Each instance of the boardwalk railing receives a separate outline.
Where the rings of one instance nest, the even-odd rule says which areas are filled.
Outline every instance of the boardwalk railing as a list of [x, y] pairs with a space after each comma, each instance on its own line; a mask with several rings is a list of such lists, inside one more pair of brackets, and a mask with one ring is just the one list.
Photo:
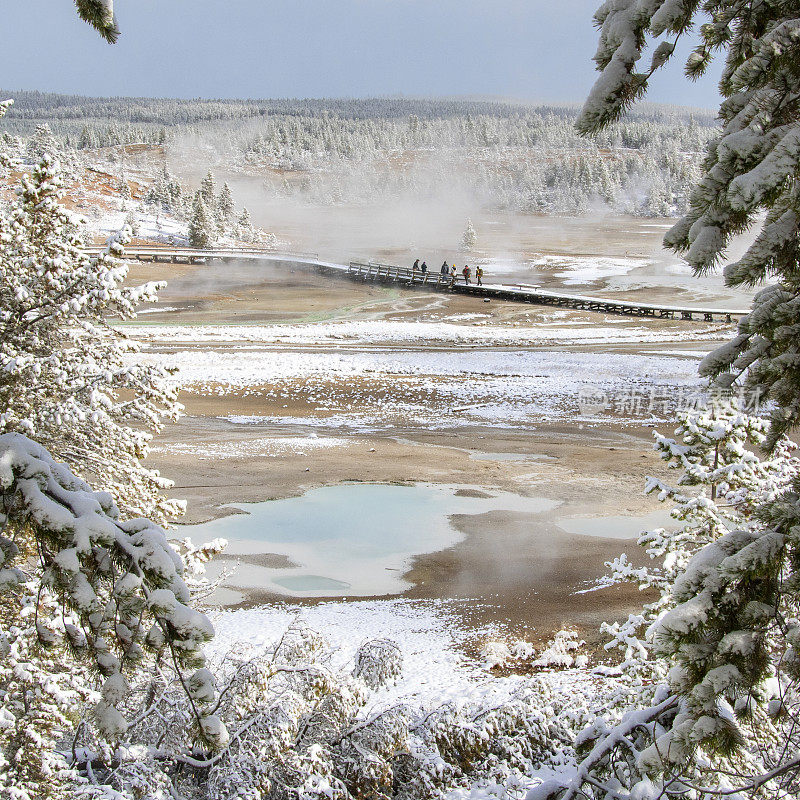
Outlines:
[[[715, 321], [731, 322], [748, 314], [748, 310], [672, 306], [594, 296], [576, 295], [546, 290], [534, 285], [520, 284], [494, 284], [478, 286], [473, 282], [467, 283], [463, 275], [458, 273], [452, 277], [448, 274], [374, 262], [351, 262], [347, 265], [324, 261], [315, 253], [284, 252], [255, 247], [220, 247], [201, 249], [156, 244], [143, 246], [126, 246], [124, 256], [131, 259], [188, 263], [206, 262], [212, 260], [286, 261], [315, 269], [326, 274], [347, 277], [353, 280], [380, 282], [393, 282], [408, 287], [472, 295], [492, 299], [561, 307], [610, 314], [671, 319]], [[88, 247], [84, 250], [92, 256], [105, 251], [100, 247]]]
[[[287, 258], [310, 259], [317, 260], [320, 254], [308, 252], [291, 252], [255, 247], [217, 247], [204, 249], [157, 244], [142, 246], [134, 245], [125, 247], [124, 258], [156, 262], [160, 261], [194, 263], [218, 259], [229, 260], [239, 259], [246, 260], [259, 260]], [[106, 248], [97, 246], [83, 248], [90, 255], [99, 255]]]
[[[365, 280], [397, 281], [424, 286], [437, 287], [450, 287], [453, 282], [450, 276], [437, 272], [423, 272], [419, 269], [383, 264], [375, 262], [350, 262], [348, 269], [348, 275]], [[465, 282], [463, 276], [456, 275], [456, 282], [460, 276], [461, 281]]]
[[462, 273], [451, 277], [438, 272], [424, 272], [412, 268], [369, 262], [350, 262], [347, 273], [351, 278], [369, 281], [398, 282], [406, 285], [434, 289], [446, 289], [458, 293], [535, 304], [561, 307], [612, 314], [673, 319], [714, 321], [719, 320], [730, 322], [747, 314], [748, 310], [687, 307], [644, 303], [592, 296], [574, 295], [544, 290], [537, 286], [522, 284], [500, 284], [478, 285], [474, 282], [467, 283]]

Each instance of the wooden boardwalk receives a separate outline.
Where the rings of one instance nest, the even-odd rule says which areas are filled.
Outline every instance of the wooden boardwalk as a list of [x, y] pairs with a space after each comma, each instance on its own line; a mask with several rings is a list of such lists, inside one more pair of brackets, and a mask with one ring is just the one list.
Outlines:
[[[152, 245], [142, 246], [134, 245], [125, 247], [124, 257], [141, 261], [181, 263], [202, 263], [212, 260], [230, 261], [235, 260], [285, 260], [295, 257], [304, 260], [309, 259], [318, 260], [318, 253], [285, 252], [253, 247], [221, 247], [210, 249], [201, 249], [163, 245]], [[89, 255], [99, 255], [106, 248], [94, 246], [84, 248]]]
[[455, 284], [449, 277], [437, 272], [422, 274], [419, 270], [375, 263], [350, 262], [348, 273], [352, 278], [371, 281], [394, 282], [422, 288], [435, 289], [504, 300], [554, 306], [612, 314], [673, 319], [731, 322], [748, 314], [747, 310], [689, 307], [642, 303], [595, 296], [570, 294], [545, 290], [537, 286], [521, 284], [489, 284], [478, 286], [473, 282], [466, 284], [462, 275], [457, 274]]
[[[457, 275], [455, 282], [438, 272], [422, 272], [411, 268], [372, 262], [351, 262], [347, 265], [324, 261], [315, 253], [280, 252], [253, 247], [223, 247], [204, 250], [163, 245], [134, 246], [125, 247], [125, 257], [142, 261], [184, 263], [202, 263], [212, 260], [233, 261], [238, 260], [274, 262], [313, 268], [323, 273], [366, 282], [391, 283], [410, 288], [457, 293], [486, 298], [629, 316], [671, 319], [733, 322], [747, 314], [749, 310], [650, 304], [591, 295], [580, 295], [544, 290], [538, 286], [522, 284], [487, 284], [479, 287], [474, 283], [466, 284], [462, 275]], [[98, 255], [104, 248], [90, 247], [85, 250], [91, 255]]]

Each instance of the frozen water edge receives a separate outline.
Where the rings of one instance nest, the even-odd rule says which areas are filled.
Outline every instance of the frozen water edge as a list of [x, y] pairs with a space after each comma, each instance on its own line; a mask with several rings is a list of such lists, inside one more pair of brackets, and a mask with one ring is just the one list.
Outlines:
[[[481, 515], [500, 510], [536, 515], [556, 509], [561, 502], [542, 497], [530, 497], [499, 491], [464, 497], [463, 486], [421, 483], [410, 485], [348, 482], [312, 489], [300, 496], [232, 506], [246, 513], [226, 516], [193, 526], [183, 526], [182, 532], [198, 543], [222, 538], [229, 542], [227, 554], [240, 562], [222, 585], [235, 590], [253, 588], [297, 597], [374, 596], [401, 593], [412, 586], [402, 577], [414, 557], [448, 548], [463, 540], [463, 534], [450, 523], [453, 515]], [[240, 557], [264, 552], [285, 557], [292, 563], [278, 566], [248, 562]], [[211, 562], [208, 573], [216, 578], [224, 565]]]
[[732, 328], [717, 324], [699, 325], [688, 330], [623, 325], [625, 318], [611, 320], [603, 318], [603, 324], [574, 327], [577, 323], [560, 323], [523, 327], [445, 322], [374, 320], [361, 320], [300, 324], [254, 325], [125, 325], [126, 332], [141, 340], [161, 346], [181, 343], [204, 344], [251, 343], [267, 345], [274, 344], [302, 345], [335, 343], [361, 345], [400, 343], [412, 345], [436, 344], [455, 346], [506, 346], [519, 347], [549, 343], [575, 344], [653, 343], [728, 339]]

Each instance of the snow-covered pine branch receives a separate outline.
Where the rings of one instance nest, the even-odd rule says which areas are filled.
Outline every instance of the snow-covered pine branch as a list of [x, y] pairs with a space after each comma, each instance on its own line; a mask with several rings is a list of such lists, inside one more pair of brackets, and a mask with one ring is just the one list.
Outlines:
[[98, 31], [103, 38], [110, 43], [115, 43], [120, 34], [117, 24], [113, 6], [113, 0], [74, 0], [80, 18], [87, 22]]
[[[689, 28], [699, 3], [683, 0], [606, 0], [595, 14], [594, 21], [600, 32], [598, 47], [594, 57], [600, 75], [585, 102], [576, 126], [579, 132], [587, 134], [602, 130], [620, 118], [634, 102], [645, 94], [650, 75], [665, 64], [673, 54], [675, 40]], [[635, 71], [645, 49], [648, 35], [657, 38], [663, 36], [668, 37], [658, 45], [648, 68], [640, 71]], [[718, 4], [707, 2], [706, 7]]]
[[[203, 647], [214, 635], [209, 619], [191, 607], [182, 558], [170, 547], [163, 529], [144, 518], [124, 520], [109, 494], [96, 491], [49, 455], [45, 449], [19, 433], [0, 434], [0, 549], [2, 553], [0, 623], [4, 641], [32, 652], [30, 641], [85, 666], [102, 681], [94, 705], [91, 725], [103, 739], [114, 742], [125, 736], [129, 722], [124, 712], [131, 688], [147, 661], [168, 661], [186, 696], [187, 737], [213, 750], [227, 744], [226, 729], [214, 712], [217, 697], [213, 678], [207, 668]], [[51, 699], [61, 714], [56, 720], [32, 719], [19, 693], [29, 692], [30, 678], [21, 677], [7, 649], [0, 661], [0, 712], [5, 765], [14, 764], [15, 737], [24, 735], [28, 726], [67, 727], [65, 708], [57, 695]], [[47, 658], [35, 657], [26, 668], [47, 676]], [[77, 686], [65, 700], [75, 714]], [[91, 675], [84, 675], [82, 700], [87, 698]], [[58, 669], [52, 680], [59, 683]], [[26, 588], [34, 592], [26, 599]]]

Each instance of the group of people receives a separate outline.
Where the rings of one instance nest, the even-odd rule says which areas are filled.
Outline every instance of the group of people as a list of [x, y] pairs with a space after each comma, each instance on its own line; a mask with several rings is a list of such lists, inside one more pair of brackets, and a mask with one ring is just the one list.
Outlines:
[[[459, 271], [466, 285], [469, 285], [472, 275], [472, 269], [466, 264], [462, 270], [458, 271], [455, 264], [449, 265], [445, 260], [440, 269], [440, 274], [445, 277], [449, 278], [451, 287], [455, 285]], [[424, 260], [420, 265], [420, 260], [417, 258], [412, 266], [412, 272], [420, 271], [423, 276], [427, 275], [428, 267]], [[482, 279], [484, 272], [482, 266], [475, 266], [475, 273], [476, 285], [482, 286]]]

